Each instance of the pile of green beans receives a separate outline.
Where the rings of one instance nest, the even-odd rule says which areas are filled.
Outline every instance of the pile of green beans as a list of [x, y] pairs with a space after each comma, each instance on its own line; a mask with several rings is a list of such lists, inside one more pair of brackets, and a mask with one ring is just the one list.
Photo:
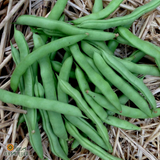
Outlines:
[[[116, 114], [131, 118], [152, 118], [160, 115], [160, 108], [157, 108], [155, 99], [151, 92], [143, 82], [143, 79], [138, 78], [138, 74], [144, 75], [160, 76], [160, 48], [133, 35], [129, 30], [129, 26], [138, 18], [144, 14], [154, 9], [160, 5], [160, 1], [154, 0], [136, 9], [130, 15], [104, 20], [113, 12], [114, 12], [123, 0], [112, 0], [107, 7], [103, 9], [103, 4], [102, 0], [95, 0], [94, 6], [91, 14], [69, 22], [64, 21], [66, 15], [62, 15], [68, 0], [58, 0], [47, 18], [28, 15], [23, 15], [17, 18], [16, 24], [30, 26], [33, 33], [34, 48], [31, 52], [23, 34], [14, 27], [14, 37], [18, 47], [16, 50], [11, 43], [12, 56], [15, 63], [16, 67], [11, 77], [10, 85], [13, 92], [7, 91], [0, 89], [0, 100], [6, 103], [10, 103], [23, 106], [23, 109], [27, 110], [27, 115], [22, 115], [19, 119], [19, 125], [25, 120], [28, 129], [31, 145], [39, 157], [43, 160], [43, 152], [40, 131], [37, 124], [41, 121], [44, 130], [49, 140], [51, 152], [56, 156], [64, 160], [68, 160], [70, 156], [68, 147], [69, 135], [75, 138], [71, 148], [75, 148], [79, 145], [89, 150], [94, 154], [105, 160], [119, 160], [111, 154], [113, 149], [109, 137], [108, 131], [105, 125], [118, 127], [127, 130], [133, 130], [140, 131], [141, 128], [123, 119], [119, 119]], [[129, 57], [122, 59], [113, 55], [119, 43], [128, 45], [139, 50], [132, 53]], [[155, 58], [156, 65], [136, 64], [142, 58], [147, 54]], [[105, 29], [117, 27], [113, 33], [104, 31]], [[129, 100], [133, 102], [133, 107], [125, 105]], [[113, 86], [120, 91], [115, 93]], [[57, 56], [61, 53], [61, 58]], [[19, 90], [21, 94], [16, 94]]]

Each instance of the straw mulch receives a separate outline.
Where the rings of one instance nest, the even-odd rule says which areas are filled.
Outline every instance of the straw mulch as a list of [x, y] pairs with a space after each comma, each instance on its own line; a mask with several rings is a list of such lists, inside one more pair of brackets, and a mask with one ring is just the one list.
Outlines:
[[[128, 121], [141, 127], [142, 129], [140, 132], [136, 131], [127, 131], [110, 126], [105, 126], [109, 129], [110, 141], [114, 149], [113, 155], [125, 160], [160, 160], [160, 119], [159, 117], [151, 119], [131, 119], [119, 116], [119, 118], [128, 120]], [[20, 15], [27, 14], [42, 16], [46, 16], [54, 5], [56, 0], [0, 0], [0, 37], [1, 41], [0, 46], [0, 88], [10, 90], [10, 78], [15, 67], [12, 58], [11, 53], [10, 40], [16, 46], [13, 36], [13, 24]], [[15, 106], [11, 104], [4, 104], [0, 101], [0, 158], [4, 160], [3, 153], [5, 152], [7, 143], [16, 143], [21, 146], [26, 147], [30, 151], [30, 155], [22, 157], [14, 157], [9, 159], [21, 159], [30, 160], [39, 159], [30, 145], [26, 125], [25, 123], [21, 124], [17, 129], [17, 124], [20, 113], [26, 113], [26, 111], [22, 110], [20, 106]], [[143, 16], [134, 22], [131, 28], [132, 32], [139, 37], [144, 40], [150, 41], [156, 45], [160, 46], [160, 7]], [[92, 9], [94, 0], [69, 0], [64, 12], [66, 16], [66, 20], [73, 19], [90, 14]], [[123, 16], [132, 12], [136, 8], [148, 2], [150, 0], [124, 0], [118, 9], [108, 17], [110, 18], [118, 16]], [[73, 151], [69, 148], [69, 155], [72, 160], [98, 160], [99, 158], [80, 146]], [[160, 107], [160, 100], [159, 91], [160, 77], [146, 76], [144, 82], [149, 88], [151, 90], [157, 101], [157, 107]], [[44, 151], [44, 157], [51, 159], [59, 159], [51, 153], [46, 135], [42, 129], [42, 125], [38, 124], [41, 131], [42, 140]], [[133, 48], [125, 45], [120, 45], [114, 54], [120, 57], [126, 57], [133, 52]], [[32, 33], [30, 31], [29, 27], [18, 26], [18, 30], [22, 31], [26, 38], [30, 49], [33, 49]], [[148, 56], [147, 56], [141, 60], [140, 63], [154, 64], [154, 59]], [[106, 7], [110, 0], [103, 0], [104, 7]], [[72, 141], [69, 141], [69, 147], [71, 146]], [[131, 105], [129, 101], [127, 105]]]

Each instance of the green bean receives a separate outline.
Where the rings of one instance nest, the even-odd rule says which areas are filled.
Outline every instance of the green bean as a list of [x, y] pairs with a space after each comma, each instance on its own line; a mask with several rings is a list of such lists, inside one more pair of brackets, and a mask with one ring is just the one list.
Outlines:
[[132, 53], [129, 57], [125, 58], [124, 59], [124, 60], [131, 61], [135, 63], [136, 63], [145, 56], [145, 53], [139, 50], [136, 50], [136, 51]]
[[[85, 133], [94, 141], [101, 146], [106, 149], [106, 146], [102, 140], [98, 135], [96, 131], [84, 120], [82, 118], [72, 117], [74, 116], [69, 116], [65, 115], [65, 116], [69, 121], [75, 125], [81, 130]], [[61, 78], [66, 81], [70, 80], [69, 79], [69, 75], [71, 68], [73, 59], [71, 58], [73, 57], [69, 57], [64, 63], [62, 67], [61, 71], [59, 75], [59, 78]], [[68, 103], [68, 96], [67, 99], [65, 93], [63, 92], [60, 87], [60, 85], [58, 82], [58, 97], [59, 101], [66, 102], [64, 103]]]
[[75, 126], [80, 130], [93, 141], [101, 147], [105, 149], [106, 151], [107, 147], [106, 144], [104, 142], [97, 132], [87, 121], [82, 118], [77, 117], [73, 116], [65, 116], [67, 120]]
[[21, 95], [0, 89], [0, 100], [6, 103], [12, 103], [10, 104], [20, 105], [24, 106], [28, 108], [34, 108], [48, 110], [53, 111], [64, 114], [71, 115], [79, 117], [84, 117], [81, 112], [78, 108], [72, 105], [63, 103], [58, 101], [45, 99], [34, 97], [29, 96], [25, 95]]
[[[50, 60], [54, 60], [57, 53], [57, 51], [55, 51], [51, 53], [49, 57], [50, 57]], [[51, 42], [56, 40], [60, 38], [52, 36], [51, 41]]]
[[[44, 110], [40, 110], [40, 115], [41, 113], [42, 119], [43, 127], [48, 137], [50, 144], [51, 150], [55, 155], [64, 159], [68, 159], [66, 155], [63, 151], [59, 144], [58, 139], [53, 132], [51, 128], [52, 128], [50, 124], [49, 118], [46, 111]], [[34, 86], [34, 89], [36, 97], [39, 97], [44, 98], [45, 91], [43, 87], [38, 81], [36, 78], [36, 82]]]
[[[56, 87], [55, 89], [56, 83], [56, 79], [51, 67], [49, 56], [48, 54], [47, 56], [46, 56], [42, 58], [38, 61], [40, 66], [40, 73], [42, 80], [45, 92], [45, 95], [46, 99], [55, 100], [57, 99], [56, 92]], [[49, 119], [54, 132], [56, 136], [61, 137], [59, 138], [67, 139], [67, 132], [66, 132], [64, 124], [60, 113], [52, 112], [48, 111], [47, 114], [48, 112]], [[37, 41], [41, 47], [42, 45], [43, 47], [44, 43], [42, 39], [39, 35], [34, 35], [34, 41]], [[60, 126], [62, 127], [59, 127]]]
[[71, 96], [76, 102], [77, 106], [85, 113], [87, 117], [91, 119], [96, 125], [98, 133], [99, 133], [106, 145], [108, 150], [111, 152], [112, 151], [112, 147], [110, 143], [109, 142], [109, 136], [107, 135], [108, 133], [107, 128], [104, 126], [102, 122], [89, 106], [87, 104], [84, 100], [79, 92], [75, 89], [67, 82], [63, 81], [62, 79], [58, 78], [61, 89], [67, 94]]
[[19, 17], [16, 22], [17, 24], [33, 26], [40, 27], [46, 29], [48, 29], [54, 31], [54, 30], [59, 31], [67, 35], [75, 35], [88, 33], [88, 36], [83, 38], [86, 38], [84, 39], [93, 40], [104, 41], [112, 39], [116, 37], [116, 34], [108, 32], [99, 31], [86, 29], [81, 29], [71, 25], [65, 22], [64, 22], [53, 20], [48, 19], [43, 17], [39, 17], [28, 15], [23, 15]]
[[127, 103], [129, 99], [126, 95], [122, 94], [122, 95], [118, 97], [120, 102], [120, 104], [124, 105], [125, 104]]
[[49, 43], [37, 49], [25, 57], [23, 61], [21, 61], [15, 69], [12, 75], [11, 80], [11, 87], [13, 90], [15, 92], [18, 86], [20, 79], [20, 77], [24, 74], [28, 67], [34, 63], [34, 62], [50, 53], [54, 51], [60, 50], [59, 49], [73, 44], [83, 39], [86, 35], [85, 33], [84, 35], [68, 36], [70, 37], [62, 38], [60, 39]]
[[68, 144], [66, 140], [61, 138], [60, 137], [59, 141], [62, 148], [65, 154], [68, 155]]
[[[151, 116], [151, 112], [147, 103], [143, 97], [139, 95], [139, 93], [129, 84], [123, 79], [119, 76], [112, 70], [98, 53], [94, 53], [94, 54], [93, 58], [95, 63], [97, 67], [100, 71], [105, 77], [108, 80], [122, 92], [130, 99], [145, 113], [150, 116]], [[118, 63], [114, 63], [117, 65], [118, 67]]]
[[46, 29], [41, 30], [45, 33], [43, 34], [46, 34], [46, 36], [51, 36], [60, 37], [64, 37], [68, 35], [62, 33], [58, 31], [57, 31]]
[[107, 110], [106, 111], [109, 116], [111, 116], [115, 115], [115, 112], [114, 112]]
[[[73, 59], [74, 58], [71, 57], [67, 58], [63, 64], [59, 74], [59, 78], [61, 78], [63, 80], [68, 82], [69, 81], [69, 77], [70, 73], [72, 67]], [[68, 95], [65, 93], [63, 91], [60, 87], [59, 83], [58, 81], [57, 90], [58, 96], [58, 100], [62, 102], [68, 103]]]
[[20, 53], [20, 61], [24, 59], [29, 53], [29, 48], [27, 43], [23, 34], [15, 28], [14, 29], [14, 34], [15, 40], [19, 49]]
[[[87, 54], [90, 57], [92, 58], [93, 57], [93, 54], [94, 52], [100, 53], [100, 51], [97, 48], [94, 47], [86, 41], [81, 41], [81, 47], [85, 54]], [[94, 52], [93, 51], [94, 51]]]
[[87, 94], [85, 91], [87, 90], [91, 90], [90, 89], [89, 85], [85, 78], [85, 75], [84, 75], [82, 70], [77, 66], [76, 65], [75, 75], [76, 73], [76, 78], [78, 82], [80, 89], [86, 101], [90, 106], [93, 110], [99, 117], [102, 121], [106, 119], [108, 115], [107, 114], [103, 108], [99, 105], [88, 95]]
[[[29, 133], [29, 136], [31, 145], [36, 152], [39, 157], [39, 158], [43, 159], [43, 151], [42, 144], [41, 135], [39, 130], [38, 123], [36, 123], [35, 129], [34, 133], [33, 133], [31, 128], [30, 128], [28, 124], [27, 125]], [[27, 124], [27, 121], [26, 122]]]
[[65, 124], [68, 132], [69, 132], [69, 134], [73, 136], [81, 145], [83, 147], [87, 149], [93, 153], [94, 154], [98, 156], [104, 160], [121, 160], [118, 158], [114, 157], [110, 154], [108, 153], [98, 146], [91, 142], [86, 138], [85, 138], [82, 136], [81, 135], [76, 128], [77, 127], [75, 127], [70, 123], [66, 120]]
[[92, 13], [95, 13], [101, 11], [103, 8], [103, 1], [101, 0], [95, 0], [94, 3], [92, 10]]
[[65, 21], [65, 14], [61, 14], [63, 15], [59, 18], [59, 21]]
[[142, 6], [135, 9], [131, 14], [124, 16], [120, 17], [116, 17], [108, 20], [88, 20], [83, 22], [79, 25], [77, 26], [83, 28], [98, 29], [103, 30], [114, 27], [118, 26], [131, 25], [133, 22], [144, 14], [151, 11], [160, 5], [160, 1], [152, 0], [152, 1]]
[[124, 105], [121, 105], [122, 109], [122, 112], [121, 113], [117, 111], [117, 109], [112, 105], [108, 101], [103, 95], [98, 94], [91, 91], [87, 90], [87, 94], [91, 96], [95, 101], [103, 107], [110, 111], [117, 113], [120, 115], [127, 117], [134, 118], [149, 118], [145, 113], [140, 110], [136, 108], [129, 107]]
[[118, 27], [118, 31], [123, 38], [124, 38], [132, 44], [137, 48], [147, 54], [150, 55], [150, 56], [155, 58], [155, 61], [159, 69], [160, 69], [160, 50], [156, 49], [160, 47], [154, 47], [154, 45], [145, 41], [141, 40], [141, 39], [134, 35], [127, 29], [123, 27]]
[[[26, 106], [24, 105], [27, 112], [27, 114], [25, 115], [23, 115], [26, 122], [29, 134], [30, 142], [33, 148], [36, 152], [39, 157], [42, 158], [43, 158], [43, 151], [42, 147], [40, 131], [39, 130], [37, 120], [37, 113], [36, 109], [30, 108], [28, 108], [26, 109]], [[13, 51], [14, 50], [13, 53], [15, 61], [17, 64], [18, 65], [21, 57], [21, 60], [23, 60], [26, 55], [29, 54], [29, 49], [24, 37], [22, 33], [16, 30], [16, 27], [15, 30], [15, 39], [20, 51], [20, 56], [19, 58], [19, 53], [15, 51], [12, 46]], [[20, 87], [21, 94], [22, 93], [26, 95], [33, 96], [33, 79], [31, 67], [25, 72], [23, 79], [24, 77], [24, 87]], [[23, 85], [23, 80], [21, 76], [19, 87]]]
[[76, 139], [75, 139], [72, 144], [71, 147], [72, 150], [76, 149], [80, 144]]
[[21, 123], [25, 122], [25, 118], [24, 118], [23, 114], [20, 114], [19, 119], [18, 117], [18, 121], [17, 128]]
[[63, 58], [62, 63], [63, 64], [66, 59], [71, 56], [71, 52], [70, 51], [66, 51]]
[[[123, 78], [127, 80], [129, 82], [143, 94], [151, 106], [153, 110], [154, 109], [156, 108], [156, 102], [154, 97], [150, 91], [143, 82], [139, 79], [126, 68], [123, 65], [123, 64], [118, 61], [117, 60], [116, 58], [111, 55], [107, 54], [106, 55], [103, 51], [102, 54], [102, 55], [105, 61], [117, 71], [121, 74]], [[150, 115], [149, 111], [148, 110], [148, 115]]]
[[102, 76], [101, 76], [93, 70], [91, 66], [90, 66], [86, 60], [84, 55], [81, 53], [77, 44], [70, 46], [71, 52], [73, 56], [76, 61], [80, 66], [86, 73], [89, 78], [94, 85], [98, 87], [105, 96], [113, 105], [114, 106], [119, 110], [121, 111], [120, 103], [119, 103], [117, 95], [114, 93], [110, 86], [108, 82], [104, 80]]
[[[105, 42], [91, 41], [88, 42], [93, 45], [100, 50], [104, 50], [104, 51], [108, 53], [106, 54], [110, 54], [112, 55], [114, 54], [110, 51]], [[99, 53], [99, 52], [98, 51], [98, 53]]]
[[[16, 65], [17, 66], [20, 62], [20, 56], [19, 51], [15, 48], [14, 47], [11, 42], [11, 53], [14, 61]], [[24, 86], [23, 77], [20, 78], [19, 88], [22, 94], [23, 94], [24, 90]]]
[[[119, 5], [120, 5], [123, 0], [112, 0], [107, 7], [103, 9], [103, 5], [104, 4], [99, 3], [103, 0], [96, 0], [95, 5], [94, 3], [93, 11], [95, 10], [96, 12], [95, 14], [95, 12], [86, 16], [82, 17], [72, 21], [74, 24], [79, 24], [89, 20], [89, 21], [91, 20], [95, 20], [107, 18], [112, 12], [116, 10]], [[102, 7], [99, 11], [99, 9], [97, 10], [94, 9], [97, 8], [97, 4], [98, 4], [102, 5]]]
[[65, 8], [66, 4], [67, 4], [68, 0], [58, 0], [53, 8], [50, 13], [48, 17], [46, 18], [57, 20], [59, 19], [62, 13]]
[[87, 61], [94, 70], [95, 71], [99, 74], [101, 75], [101, 74], [95, 65], [93, 59], [87, 56], [85, 56], [85, 57]]
[[113, 116], [108, 116], [105, 120], [104, 122], [110, 125], [120, 128], [127, 130], [136, 130], [140, 131], [142, 129], [140, 128], [135, 125], [134, 125], [131, 123], [125, 120], [123, 120]]
[[[61, 69], [62, 65], [63, 64], [57, 61], [51, 61], [51, 63], [53, 70], [59, 73]], [[70, 78], [71, 78], [75, 79], [76, 77], [75, 78], [75, 73], [72, 69], [70, 72], [70, 76], [69, 74]]]
[[117, 42], [121, 44], [123, 44], [133, 47], [135, 46], [133, 45], [123, 38], [124, 37], [118, 36], [116, 39]]
[[[15, 40], [19, 49], [20, 53], [20, 61], [23, 61], [25, 57], [29, 54], [29, 48], [24, 36], [20, 31], [16, 30], [16, 27], [14, 30], [14, 34]], [[23, 77], [24, 83], [24, 90], [23, 94], [30, 96], [33, 96], [34, 94], [34, 85], [33, 72], [31, 67], [29, 67], [26, 71]], [[25, 117], [25, 119], [32, 130], [33, 133], [34, 131], [36, 126], [37, 120], [37, 110], [35, 109], [25, 108], [25, 106], [22, 106], [24, 107], [22, 108], [27, 110], [27, 114], [23, 116]]]
[[110, 50], [110, 51], [114, 53], [119, 44], [116, 40], [110, 40], [108, 43], [108, 47]]
[[59, 143], [58, 139], [54, 134], [51, 128], [51, 126], [49, 122], [48, 116], [46, 112], [47, 111], [41, 110], [40, 111], [42, 118], [43, 123], [43, 127], [49, 139], [50, 145], [53, 153], [57, 156], [65, 160], [69, 160], [69, 159], [61, 147]]
[[134, 73], [148, 75], [156, 76], [160, 76], [160, 72], [158, 68], [152, 65], [144, 64], [136, 64], [127, 60], [123, 60], [119, 58], [116, 58], [119, 62], [123, 64], [129, 71]]

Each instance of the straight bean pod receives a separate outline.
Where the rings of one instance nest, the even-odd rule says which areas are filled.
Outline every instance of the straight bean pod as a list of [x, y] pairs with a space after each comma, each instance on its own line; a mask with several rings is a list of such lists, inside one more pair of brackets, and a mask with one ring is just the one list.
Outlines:
[[152, 0], [152, 1], [142, 6], [135, 9], [131, 14], [121, 17], [117, 17], [107, 20], [90, 20], [82, 22], [78, 27], [85, 28], [94, 29], [98, 29], [103, 30], [114, 27], [119, 26], [129, 25], [133, 23], [133, 22], [144, 14], [153, 10], [159, 6], [160, 5], [160, 1], [154, 0]]
[[32, 97], [25, 95], [21, 95], [14, 93], [1, 89], [0, 90], [0, 100], [6, 103], [10, 103], [12, 104], [24, 106], [30, 108], [34, 108], [48, 110], [53, 111], [64, 114], [71, 115], [79, 117], [84, 117], [81, 112], [78, 108], [72, 105], [63, 103], [58, 101], [45, 99], [42, 98]]
[[64, 38], [59, 39], [49, 43], [37, 49], [25, 57], [23, 61], [21, 61], [15, 69], [11, 77], [11, 87], [15, 93], [15, 91], [16, 91], [21, 77], [25, 72], [29, 66], [30, 66], [39, 59], [45, 56], [54, 51], [56, 51], [67, 46], [74, 44], [79, 41], [85, 38], [86, 36], [86, 34], [82, 35], [79, 35], [71, 36]]
[[119, 104], [118, 98], [116, 94], [112, 89], [107, 81], [104, 80], [104, 78], [94, 71], [91, 66], [90, 66], [85, 58], [85, 56], [81, 53], [77, 44], [70, 46], [71, 52], [73, 56], [76, 61], [85, 72], [91, 81], [95, 86], [99, 88], [104, 95], [113, 105], [114, 106], [120, 111], [121, 111], [120, 102]]
[[54, 31], [54, 30], [59, 31], [67, 35], [75, 35], [88, 33], [88, 37], [85, 37], [85, 39], [91, 40], [104, 41], [112, 39], [114, 39], [117, 35], [113, 33], [100, 31], [85, 29], [81, 29], [71, 25], [65, 22], [54, 20], [47, 19], [43, 17], [39, 17], [27, 15], [23, 15], [19, 17], [16, 22], [17, 24], [26, 25], [37, 27], [42, 27], [40, 28], [48, 29]]
[[[102, 57], [98, 53], [94, 53], [94, 57], [93, 58], [95, 63], [97, 67], [100, 71], [105, 77], [108, 80], [115, 86], [124, 94], [134, 103], [145, 113], [150, 116], [151, 116], [151, 112], [148, 105], [146, 101], [135, 89], [122, 78], [115, 73], [111, 67], [109, 67]], [[115, 64], [117, 64], [116, 62]]]
[[[55, 100], [57, 100], [56, 89], [56, 78], [52, 69], [49, 57], [49, 55], [46, 56], [42, 58], [38, 61], [40, 66], [40, 73], [42, 80], [44, 88], [45, 94], [46, 99]], [[60, 113], [48, 111], [47, 114], [48, 112], [49, 119], [54, 132], [56, 136], [58, 136], [60, 138], [67, 139], [67, 133], [64, 125], [63, 120]], [[44, 43], [42, 39], [39, 35], [37, 35], [34, 37], [36, 42], [36, 39], [43, 47]], [[62, 127], [59, 127], [60, 126]]]

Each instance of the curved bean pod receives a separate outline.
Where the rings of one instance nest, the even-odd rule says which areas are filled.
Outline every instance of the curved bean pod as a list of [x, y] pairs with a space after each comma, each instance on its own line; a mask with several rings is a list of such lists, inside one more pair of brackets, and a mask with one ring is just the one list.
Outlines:
[[77, 106], [85, 113], [87, 117], [91, 119], [96, 125], [97, 130], [100, 135], [105, 143], [107, 147], [107, 150], [112, 151], [112, 147], [110, 143], [109, 142], [109, 138], [107, 129], [103, 124], [102, 122], [98, 117], [88, 105], [82, 97], [78, 90], [77, 90], [71, 86], [68, 82], [63, 81], [62, 79], [58, 78], [61, 89], [67, 94], [71, 96], [76, 102]]
[[152, 1], [142, 6], [135, 9], [131, 14], [121, 17], [117, 17], [107, 20], [90, 20], [82, 22], [78, 27], [82, 28], [97, 29], [103, 30], [114, 27], [119, 26], [129, 25], [133, 23], [133, 22], [144, 14], [151, 11], [160, 5], [160, 1], [154, 0], [152, 0]]
[[20, 77], [24, 74], [28, 67], [34, 63], [34, 62], [50, 53], [54, 51], [56, 51], [62, 48], [73, 44], [85, 38], [86, 36], [86, 34], [82, 35], [79, 35], [71, 36], [64, 38], [59, 39], [49, 43], [37, 49], [25, 57], [23, 61], [21, 61], [15, 69], [12, 75], [11, 80], [11, 87], [13, 90], [15, 92], [18, 86], [20, 79]]
[[132, 53], [129, 57], [125, 58], [124, 59], [124, 60], [131, 61], [134, 63], [136, 63], [145, 56], [145, 53], [139, 50], [136, 50], [136, 51]]
[[160, 52], [159, 47], [156, 46], [152, 44], [142, 40], [136, 36], [132, 34], [129, 30], [123, 27], [118, 27], [118, 31], [123, 38], [124, 38], [132, 44], [137, 48], [147, 54], [156, 59], [155, 60], [155, 61], [159, 69], [160, 69]]
[[80, 144], [76, 139], [75, 139], [72, 144], [71, 147], [72, 150], [76, 149]]
[[82, 118], [77, 117], [73, 116], [65, 116], [68, 121], [70, 121], [70, 123], [71, 123], [84, 133], [93, 141], [101, 147], [105, 149], [106, 150], [107, 150], [107, 146], [106, 145], [95, 129], [85, 120]]
[[65, 8], [66, 4], [67, 4], [68, 0], [58, 0], [51, 11], [47, 18], [57, 20], [59, 20], [60, 17]]
[[57, 156], [65, 160], [69, 160], [69, 159], [65, 153], [62, 149], [58, 140], [58, 139], [53, 132], [51, 128], [51, 126], [49, 122], [48, 116], [46, 112], [47, 111], [41, 110], [40, 111], [42, 118], [43, 123], [43, 127], [48, 137], [51, 147], [53, 153]]
[[89, 20], [89, 21], [91, 20], [95, 20], [107, 18], [110, 14], [116, 10], [119, 5], [124, 1], [122, 0], [112, 0], [107, 7], [103, 9], [103, 5], [102, 3], [101, 5], [102, 0], [97, 0], [97, 1], [96, 0], [93, 8], [93, 12], [95, 9], [96, 6], [97, 8], [97, 3], [99, 4], [99, 2], [101, 6], [102, 5], [102, 10], [99, 10], [98, 8], [98, 12], [96, 9], [96, 14], [95, 12], [86, 16], [79, 18], [75, 20], [71, 21], [72, 22], [75, 24], [79, 24]]
[[78, 141], [82, 146], [83, 147], [89, 150], [90, 151], [94, 154], [98, 156], [104, 160], [120, 160], [120, 159], [113, 156], [102, 149], [98, 146], [89, 141], [88, 139], [83, 137], [84, 136], [81, 136], [77, 129], [72, 124], [67, 121], [65, 123], [67, 130], [71, 136], [72, 135], [77, 141], [78, 139]]
[[[81, 47], [85, 54], [87, 54], [90, 57], [92, 58], [93, 57], [93, 54], [94, 52], [100, 53], [100, 51], [97, 48], [94, 47], [86, 41], [81, 41]], [[94, 52], [93, 51], [94, 51]]]
[[[26, 56], [30, 53], [29, 50], [29, 48], [24, 36], [20, 31], [16, 30], [16, 28], [14, 28], [14, 34], [15, 40], [19, 49], [20, 53], [20, 61], [23, 61]], [[34, 94], [34, 84], [33, 71], [31, 67], [29, 67], [26, 71], [23, 77], [24, 85], [24, 89], [23, 92], [22, 90], [23, 94], [30, 96], [33, 96]], [[37, 110], [35, 109], [25, 108], [25, 106], [23, 106], [23, 109], [27, 110], [27, 114], [25, 115], [24, 113], [25, 120], [26, 120], [28, 125], [30, 125], [30, 127], [32, 130], [33, 133], [37, 124]]]
[[[105, 61], [113, 68], [123, 76], [123, 78], [124, 78], [129, 82], [143, 94], [151, 106], [153, 110], [154, 109], [156, 108], [156, 102], [154, 97], [150, 90], [148, 89], [144, 83], [133, 74], [126, 68], [125, 68], [123, 64], [118, 61], [117, 60], [116, 58], [108, 54], [106, 54], [103, 52], [102, 51], [102, 55]], [[148, 114], [149, 116], [149, 111]]]
[[99, 31], [86, 29], [81, 29], [71, 25], [65, 22], [53, 20], [48, 19], [43, 17], [39, 17], [27, 15], [23, 15], [19, 17], [16, 22], [18, 24], [25, 25], [34, 26], [46, 29], [59, 31], [67, 35], [75, 35], [88, 33], [88, 37], [85, 37], [85, 39], [91, 40], [104, 41], [112, 39], [116, 37], [116, 34], [108, 32]]
[[136, 130], [140, 131], [141, 129], [142, 128], [135, 126], [137, 125], [134, 125], [131, 123], [125, 120], [123, 120], [113, 116], [109, 116], [103, 121], [106, 123], [113, 126], [127, 130]]
[[[53, 70], [59, 73], [62, 67], [62, 63], [61, 63], [57, 61], [51, 61], [52, 66]], [[71, 69], [69, 77], [75, 79], [76, 77], [75, 76], [75, 72], [72, 70]]]
[[[50, 124], [49, 118], [46, 111], [44, 110], [39, 110], [42, 118], [43, 127], [48, 137], [50, 144], [51, 150], [53, 153], [54, 154], [59, 157], [62, 158], [66, 159], [67, 160], [68, 158], [66, 154], [65, 154], [60, 146], [59, 141], [58, 143], [58, 139], [55, 135], [52, 130], [52, 128]], [[38, 81], [37, 79], [34, 87], [36, 89], [34, 90], [35, 92], [36, 97], [39, 97], [44, 98], [44, 95], [45, 91], [43, 87]]]
[[106, 119], [108, 115], [107, 114], [103, 108], [98, 104], [88, 95], [87, 94], [85, 91], [87, 90], [91, 90], [90, 89], [88, 82], [86, 80], [82, 70], [77, 66], [76, 65], [75, 75], [76, 73], [76, 78], [78, 82], [78, 84], [83, 95], [86, 101], [90, 106], [93, 110], [99, 117], [102, 121]]
[[[99, 104], [103, 107], [106, 108], [106, 109], [119, 114], [120, 115], [127, 117], [134, 118], [151, 118], [149, 117], [145, 114], [145, 113], [138, 109], [130, 107], [123, 105], [121, 105], [122, 109], [122, 111], [120, 114], [114, 106], [110, 104], [106, 98], [104, 96], [88, 90], [86, 91], [88, 95], [89, 95]], [[158, 116], [158, 112], [156, 115], [154, 112], [151, 114], [155, 114], [155, 116]]]
[[[105, 77], [108, 80], [122, 92], [133, 102], [145, 113], [150, 116], [151, 116], [151, 112], [147, 103], [143, 97], [129, 84], [122, 78], [115, 73], [107, 64], [102, 57], [98, 53], [94, 53], [94, 54], [93, 58], [95, 63], [97, 67], [100, 71]], [[118, 64], [116, 63], [115, 63], [116, 65]]]
[[92, 13], [95, 13], [101, 11], [103, 8], [103, 1], [101, 0], [95, 0], [94, 3], [92, 10]]
[[[11, 52], [13, 59], [14, 63], [15, 61], [16, 67], [20, 62], [20, 56], [19, 51], [15, 48], [14, 47], [12, 44], [13, 43], [9, 43], [11, 44]], [[23, 94], [24, 90], [24, 86], [23, 77], [20, 78], [19, 88], [22, 94]]]
[[[86, 60], [84, 55], [81, 53], [77, 44], [70, 46], [71, 52], [73, 56], [76, 61], [80, 66], [86, 73], [89, 78], [94, 85], [98, 87], [105, 96], [113, 105], [114, 106], [120, 111], [121, 111], [120, 103], [119, 103], [117, 95], [113, 91], [108, 82], [104, 80], [102, 76], [101, 76], [93, 70], [91, 66], [90, 66]], [[91, 73], [93, 74], [90, 74]]]
[[127, 60], [123, 60], [119, 58], [115, 58], [120, 62], [131, 72], [139, 74], [149, 75], [156, 76], [160, 76], [160, 72], [158, 68], [152, 65], [140, 64], [136, 64]]

